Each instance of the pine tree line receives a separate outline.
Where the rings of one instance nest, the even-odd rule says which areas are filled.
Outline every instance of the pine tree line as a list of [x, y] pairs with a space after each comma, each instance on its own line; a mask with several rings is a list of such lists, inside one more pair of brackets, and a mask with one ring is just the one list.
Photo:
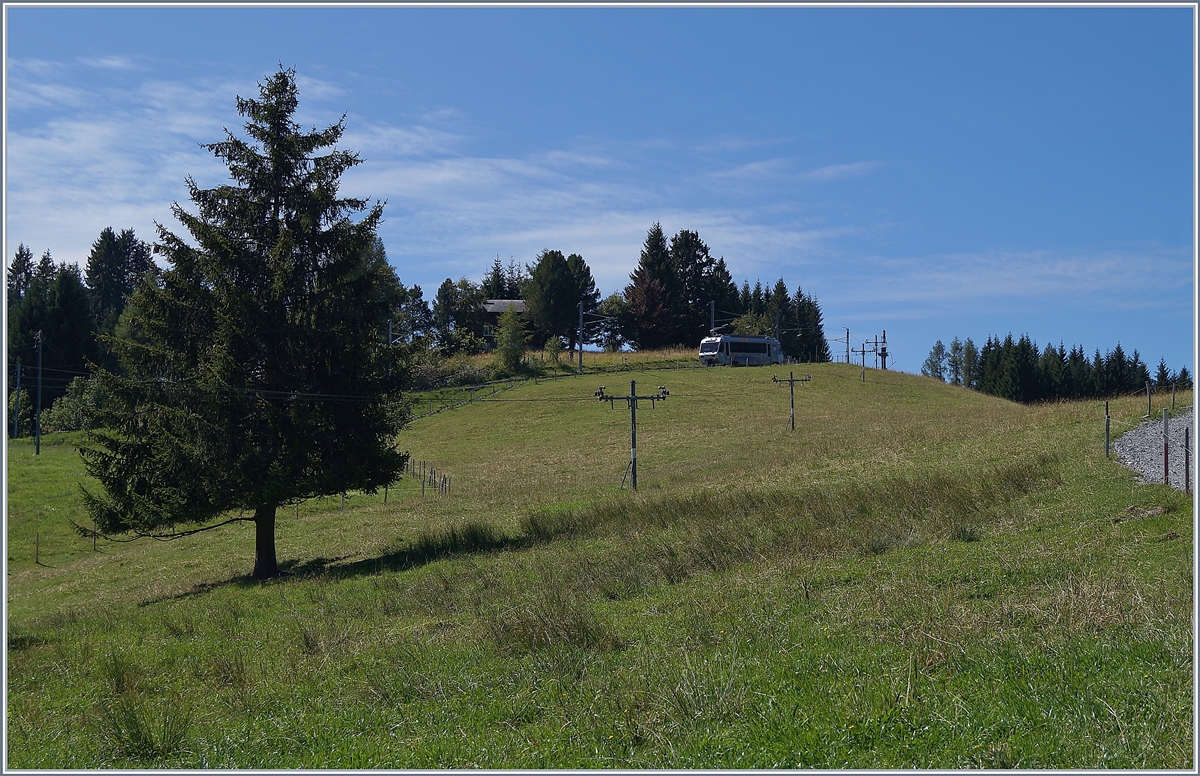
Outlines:
[[481, 281], [446, 279], [440, 284], [431, 303], [424, 300], [421, 287], [402, 288], [404, 303], [394, 319], [395, 336], [445, 356], [479, 353], [489, 344], [484, 304], [487, 300], [520, 299], [526, 304], [521, 319], [529, 346], [542, 349], [556, 337], [569, 348], [577, 346], [579, 305], [585, 315], [584, 343], [615, 351], [627, 345], [641, 351], [677, 346], [692, 349], [709, 333], [713, 310], [720, 332], [779, 336], [784, 353], [798, 361], [823, 362], [832, 360], [818, 300], [798, 287], [791, 292], [782, 277], [772, 286], [744, 281], [740, 291], [722, 257], [715, 258], [697, 232], [682, 230], [668, 241], [658, 222], [650, 228], [628, 286], [602, 300], [588, 264], [581, 255], [547, 248], [538, 253], [533, 263], [522, 266], [512, 259], [504, 266], [498, 256]]
[[1148, 381], [1159, 390], [1174, 386], [1184, 389], [1192, 388], [1192, 379], [1185, 365], [1176, 374], [1161, 359], [1153, 378], [1137, 350], [1127, 356], [1120, 343], [1103, 355], [1098, 348], [1090, 358], [1082, 347], [1077, 345], [1068, 350], [1061, 342], [1057, 347], [1050, 343], [1041, 351], [1026, 333], [1014, 341], [1011, 332], [1002, 340], [997, 336], [991, 335], [981, 350], [968, 338], [962, 342], [955, 336], [948, 349], [940, 340], [935, 343], [922, 367], [923, 375], [999, 397], [1025, 403], [1111, 397], [1143, 391]]
[[799, 361], [830, 362], [831, 358], [818, 300], [798, 287], [791, 293], [782, 277], [770, 288], [758, 281], [752, 289], [746, 280], [739, 291], [722, 256], [714, 259], [709, 248], [695, 231], [681, 230], [668, 243], [659, 222], [649, 229], [636, 267], [623, 294], [609, 296], [599, 310], [614, 319], [605, 339], [606, 346], [624, 341], [640, 350], [680, 345], [693, 348], [708, 334], [714, 317], [720, 331], [739, 334], [758, 334], [779, 337], [784, 353]]
[[136, 237], [132, 228], [117, 233], [110, 227], [104, 229], [92, 247], [84, 271], [75, 263], [55, 262], [47, 249], [35, 264], [31, 249], [21, 243], [8, 267], [6, 281], [8, 320], [7, 348], [10, 376], [15, 377], [17, 362], [22, 365], [22, 382], [24, 387], [32, 386], [37, 362], [36, 332], [42, 332], [43, 407], [47, 407], [66, 392], [74, 377], [88, 373], [92, 364], [111, 365], [112, 359], [99, 338], [117, 333], [125, 325], [121, 318], [127, 301], [143, 278], [155, 268], [148, 245]]

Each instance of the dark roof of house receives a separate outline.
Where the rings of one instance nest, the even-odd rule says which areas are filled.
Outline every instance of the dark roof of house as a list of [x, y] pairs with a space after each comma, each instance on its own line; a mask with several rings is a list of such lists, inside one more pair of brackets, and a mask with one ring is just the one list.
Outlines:
[[485, 301], [484, 308], [486, 312], [500, 314], [506, 311], [509, 306], [513, 306], [517, 312], [525, 312], [525, 301], [521, 299], [490, 299]]

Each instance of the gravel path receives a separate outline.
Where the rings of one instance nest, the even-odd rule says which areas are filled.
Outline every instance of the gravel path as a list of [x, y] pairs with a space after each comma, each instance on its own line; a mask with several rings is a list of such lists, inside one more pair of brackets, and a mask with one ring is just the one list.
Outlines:
[[[1161, 409], [1156, 417], [1143, 423], [1118, 438], [1114, 447], [1117, 458], [1122, 464], [1140, 474], [1139, 482], [1162, 484], [1163, 480], [1163, 442]], [[1169, 452], [1168, 458], [1170, 485], [1181, 492], [1184, 488], [1184, 430], [1192, 426], [1193, 408], [1189, 407], [1168, 420]], [[1195, 470], [1196, 438], [1192, 432], [1190, 441], [1192, 449], [1191, 457], [1192, 469], [1191, 486], [1196, 487]]]

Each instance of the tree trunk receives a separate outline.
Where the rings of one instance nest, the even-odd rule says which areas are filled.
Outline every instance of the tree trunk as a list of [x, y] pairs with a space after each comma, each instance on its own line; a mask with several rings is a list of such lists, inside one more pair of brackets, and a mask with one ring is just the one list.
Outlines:
[[261, 504], [256, 507], [254, 520], [255, 524], [256, 542], [255, 564], [252, 578], [260, 580], [274, 578], [279, 574], [276, 560], [275, 537], [275, 521], [277, 504]]

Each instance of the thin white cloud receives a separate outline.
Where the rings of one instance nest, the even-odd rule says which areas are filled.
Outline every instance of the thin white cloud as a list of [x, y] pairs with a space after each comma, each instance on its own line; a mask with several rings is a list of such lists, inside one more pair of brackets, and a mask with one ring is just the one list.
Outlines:
[[123, 56], [104, 56], [102, 57], [80, 57], [76, 60], [85, 66], [107, 70], [139, 70], [144, 69], [131, 58]]
[[347, 121], [348, 128], [339, 145], [358, 152], [366, 159], [381, 161], [396, 157], [411, 157], [450, 153], [464, 140], [464, 136], [424, 126], [402, 127], [368, 122], [361, 120]]
[[341, 86], [331, 81], [316, 78], [297, 72], [296, 77], [296, 85], [302, 100], [316, 100], [320, 101], [342, 96], [346, 92]]
[[1113, 308], [1134, 309], [1159, 304], [1164, 292], [1174, 292], [1190, 283], [1191, 250], [1159, 246], [1089, 252], [1075, 250], [1008, 252], [984, 252], [898, 259], [881, 257], [863, 259], [865, 271], [854, 295], [860, 302], [895, 305], [962, 306], [1006, 300], [1102, 300]]
[[849, 178], [866, 176], [883, 167], [884, 163], [880, 161], [860, 161], [850, 163], [830, 165], [814, 169], [801, 174], [801, 178], [809, 180], [822, 181], [831, 181]]
[[712, 178], [723, 179], [748, 180], [753, 181], [776, 178], [786, 171], [790, 166], [790, 162], [785, 159], [776, 158], [753, 162], [710, 173]]

